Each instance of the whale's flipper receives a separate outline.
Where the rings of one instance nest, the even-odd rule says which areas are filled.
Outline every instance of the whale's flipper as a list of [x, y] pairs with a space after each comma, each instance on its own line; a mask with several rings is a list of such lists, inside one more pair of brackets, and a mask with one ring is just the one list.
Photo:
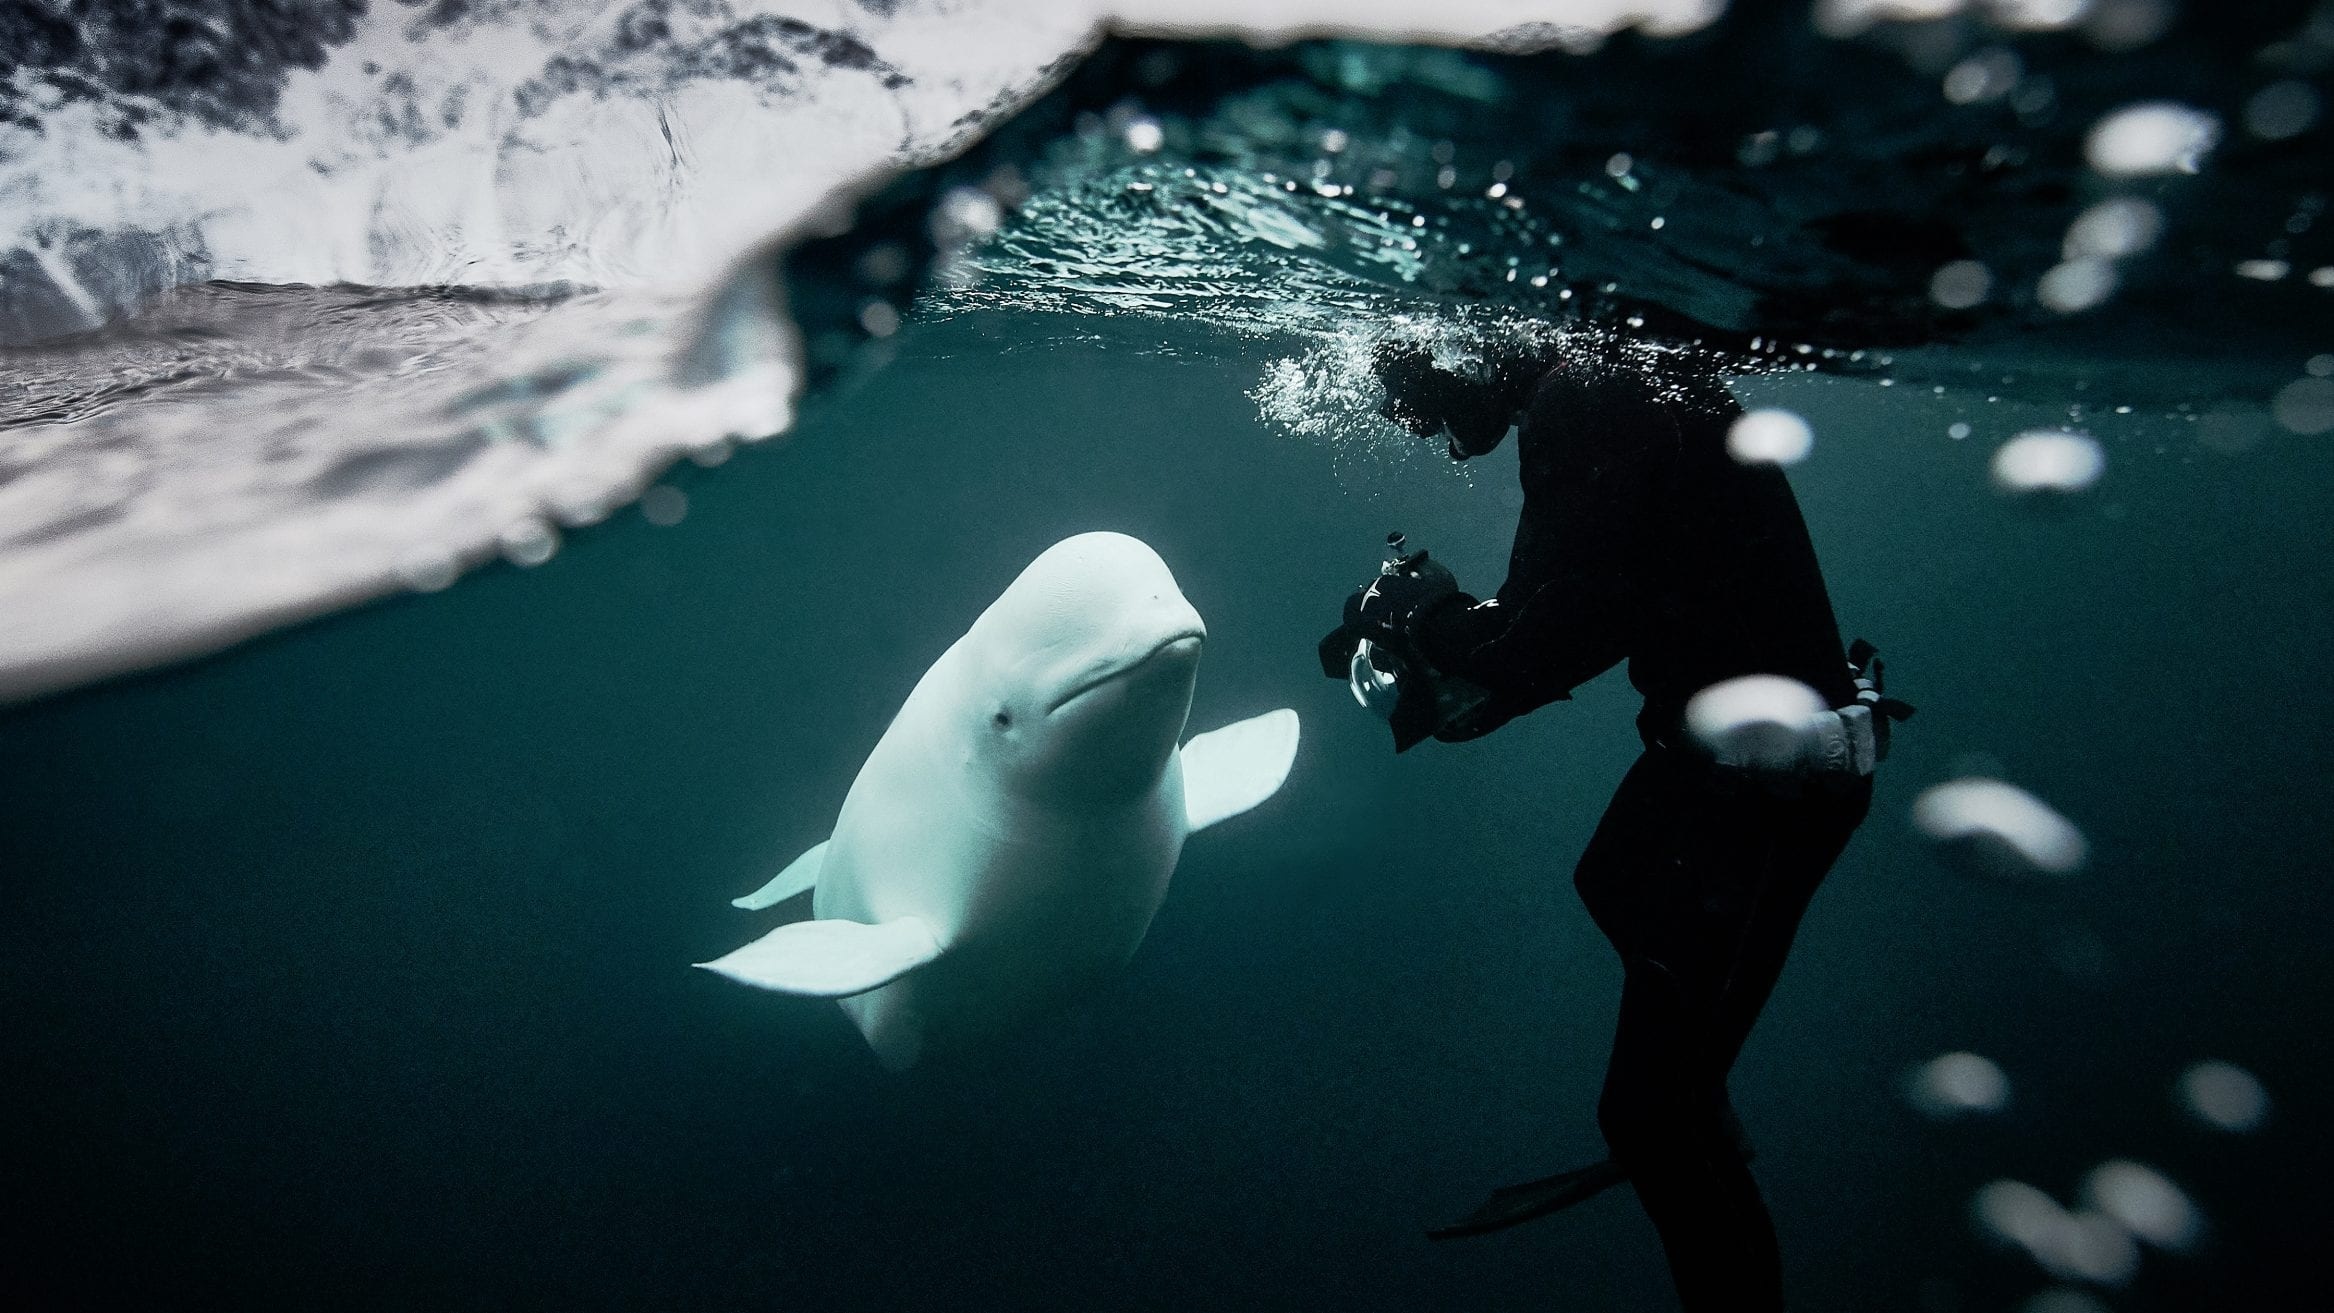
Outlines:
[[732, 906], [748, 910], [761, 910], [810, 890], [815, 886], [828, 848], [828, 841], [822, 841], [805, 852], [757, 891], [732, 900]]
[[844, 997], [875, 989], [932, 960], [942, 950], [926, 922], [912, 916], [873, 925], [836, 919], [799, 922], [786, 925], [722, 957], [696, 965], [749, 985], [787, 993], [825, 997]]
[[1286, 780], [1299, 740], [1299, 717], [1293, 709], [1282, 708], [1196, 736], [1181, 748], [1188, 830], [1195, 831], [1251, 809], [1273, 795]]

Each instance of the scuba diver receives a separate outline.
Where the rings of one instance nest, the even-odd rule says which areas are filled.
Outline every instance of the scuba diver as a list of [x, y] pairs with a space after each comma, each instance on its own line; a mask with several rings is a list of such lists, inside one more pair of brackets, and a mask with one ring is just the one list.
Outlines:
[[[1872, 763], [1885, 752], [1887, 727], [1911, 709], [1879, 694], [1879, 666], [1868, 643], [1845, 653], [1814, 551], [1792, 492], [1776, 465], [1739, 463], [1727, 452], [1728, 427], [1743, 412], [1716, 377], [1602, 348], [1512, 349], [1470, 373], [1439, 366], [1422, 346], [1391, 342], [1373, 361], [1387, 394], [1381, 413], [1422, 438], [1444, 437], [1455, 461], [1489, 453], [1516, 427], [1524, 499], [1505, 582], [1481, 601], [1459, 590], [1448, 569], [1392, 534], [1386, 567], [1347, 601], [1345, 623], [1321, 642], [1322, 669], [1391, 722], [1398, 752], [1430, 737], [1457, 743], [1486, 734], [1624, 661], [1645, 704], [1636, 724], [1645, 749], [1620, 783], [1574, 872], [1577, 893], [1625, 966], [1617, 1030], [1596, 1115], [1611, 1159], [1498, 1192], [1465, 1221], [1429, 1232], [1436, 1238], [1480, 1234], [1549, 1214], [1628, 1179], [1658, 1231], [1687, 1311], [1782, 1309], [1778, 1244], [1727, 1095], [1727, 1075], [1777, 979], [1810, 898], [1870, 808]], [[1687, 732], [1688, 706], [1698, 692], [1741, 676], [1781, 676], [1813, 689], [1810, 746], [1788, 758], [1728, 756]]]

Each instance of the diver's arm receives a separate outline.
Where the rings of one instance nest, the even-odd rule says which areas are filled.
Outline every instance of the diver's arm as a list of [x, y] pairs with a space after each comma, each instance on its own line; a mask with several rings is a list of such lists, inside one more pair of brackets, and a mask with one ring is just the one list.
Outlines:
[[1636, 626], [1636, 609], [1655, 564], [1646, 548], [1649, 516], [1661, 495], [1661, 473], [1677, 442], [1675, 426], [1627, 381], [1554, 378], [1540, 388], [1527, 422], [1541, 427], [1526, 453], [1525, 496], [1507, 577], [1493, 597], [1479, 603], [1463, 595], [1419, 621], [1416, 637], [1422, 654], [1438, 671], [1465, 678], [1491, 691], [1505, 718], [1569, 696], [1570, 690], [1625, 658]]

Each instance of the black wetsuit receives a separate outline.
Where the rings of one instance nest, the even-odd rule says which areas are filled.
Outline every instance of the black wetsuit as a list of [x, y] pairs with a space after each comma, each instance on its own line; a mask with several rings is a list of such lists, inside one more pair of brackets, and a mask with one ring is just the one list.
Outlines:
[[1494, 599], [1432, 613], [1417, 634], [1430, 663], [1490, 689], [1503, 716], [1540, 706], [1623, 660], [1646, 702], [1638, 724], [1646, 749], [1617, 790], [1575, 871], [1576, 890], [1626, 968], [1616, 1038], [1598, 1111], [1600, 1128], [1659, 1231], [1687, 1310], [1781, 1308], [1780, 1266], [1771, 1222], [1732, 1133], [1725, 1078], [1780, 972], [1807, 902], [1870, 806], [1870, 780], [1848, 777], [1789, 796], [1718, 769], [1696, 754], [1680, 730], [1685, 701], [1705, 686], [1745, 673], [1789, 675], [1841, 707], [1856, 697], [1835, 620], [1798, 505], [1778, 468], [1734, 462], [1724, 443], [1739, 408], [1720, 386], [1579, 365], [1553, 371], [1536, 385], [1518, 435], [1524, 502], [1508, 575]]

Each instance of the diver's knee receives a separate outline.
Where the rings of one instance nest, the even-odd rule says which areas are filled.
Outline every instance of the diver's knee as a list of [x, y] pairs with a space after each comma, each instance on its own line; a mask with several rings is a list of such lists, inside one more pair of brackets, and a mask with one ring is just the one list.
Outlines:
[[1723, 1087], [1704, 1089], [1697, 1083], [1649, 1083], [1625, 1079], [1609, 1079], [1597, 1105], [1598, 1128], [1617, 1161], [1643, 1161], [1664, 1155], [1698, 1156], [1721, 1147], [1731, 1154], [1735, 1152]]
[[1674, 1133], [1674, 1122], [1653, 1091], [1636, 1088], [1628, 1084], [1609, 1081], [1596, 1107], [1599, 1131], [1616, 1159], [1624, 1162], [1640, 1158], [1655, 1149]]

